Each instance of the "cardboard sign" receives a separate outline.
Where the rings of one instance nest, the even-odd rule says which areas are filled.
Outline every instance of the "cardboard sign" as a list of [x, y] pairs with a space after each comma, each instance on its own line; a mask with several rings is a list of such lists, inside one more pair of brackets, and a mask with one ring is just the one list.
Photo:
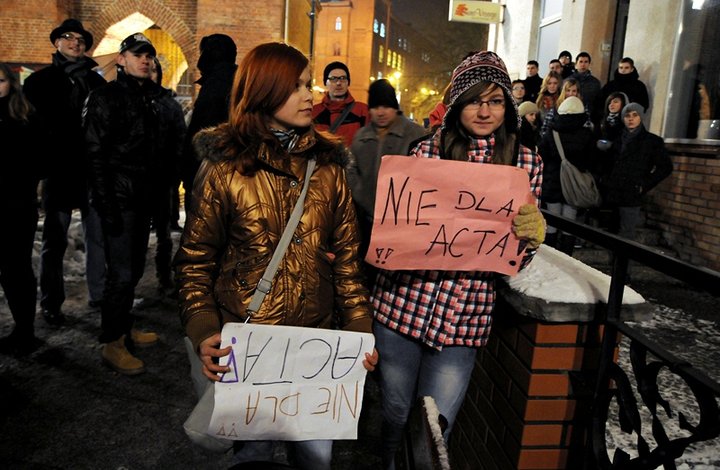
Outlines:
[[222, 375], [221, 381], [215, 383], [215, 405], [207, 434], [233, 440], [280, 440], [297, 441], [317, 439], [356, 439], [358, 420], [361, 412], [366, 371], [362, 364], [366, 352], [371, 353], [374, 346], [373, 334], [288, 326], [229, 323], [223, 326], [221, 347], [232, 346], [231, 354], [221, 359], [221, 363], [230, 367], [231, 371]]
[[528, 172], [518, 167], [400, 156], [384, 156], [379, 169], [372, 235], [365, 261], [384, 270], [424, 270], [488, 271], [511, 275], [518, 273], [526, 244], [518, 239], [511, 230], [511, 222], [521, 205], [536, 201], [530, 190]]

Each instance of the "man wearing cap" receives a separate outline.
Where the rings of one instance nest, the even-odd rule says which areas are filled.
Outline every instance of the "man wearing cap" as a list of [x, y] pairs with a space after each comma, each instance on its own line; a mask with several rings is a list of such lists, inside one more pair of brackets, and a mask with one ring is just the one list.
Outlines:
[[169, 161], [172, 152], [162, 147], [183, 141], [181, 135], [173, 135], [177, 131], [169, 114], [160, 111], [158, 102], [163, 92], [162, 88], [151, 79], [152, 64], [157, 52], [149, 39], [140, 32], [127, 37], [121, 44], [117, 58], [118, 72], [117, 79], [95, 90], [90, 94], [85, 107], [84, 120], [91, 188], [91, 203], [101, 216], [108, 268], [102, 312], [102, 330], [100, 341], [105, 343], [102, 352], [103, 361], [121, 374], [132, 375], [144, 372], [144, 363], [127, 350], [126, 341], [137, 346], [155, 343], [158, 339], [155, 333], [142, 332], [133, 328], [133, 319], [129, 313], [133, 305], [134, 290], [143, 272], [150, 228], [151, 204], [160, 181], [165, 181], [177, 162]]
[[323, 97], [322, 101], [313, 107], [313, 118], [316, 130], [327, 131], [343, 138], [345, 145], [350, 146], [357, 131], [363, 127], [369, 119], [368, 106], [364, 103], [355, 100], [349, 90], [350, 80], [350, 73], [348, 68], [344, 63], [335, 61], [325, 67], [323, 75], [323, 83], [327, 86], [327, 91]]
[[85, 151], [81, 119], [83, 104], [89, 92], [105, 83], [104, 79], [91, 69], [99, 65], [84, 53], [93, 46], [93, 35], [85, 30], [81, 22], [75, 19], [67, 19], [50, 33], [50, 40], [57, 50], [52, 56], [52, 64], [30, 75], [24, 82], [24, 93], [36, 109], [40, 126], [48, 145], [49, 165], [45, 172], [48, 176], [42, 185], [42, 203], [45, 214], [40, 259], [40, 273], [41, 305], [43, 316], [50, 325], [60, 325], [65, 321], [61, 308], [65, 298], [63, 275], [63, 261], [67, 243], [67, 236], [73, 210], [80, 208], [86, 248], [86, 279], [91, 307], [97, 307], [103, 298], [105, 267], [101, 230], [98, 216], [88, 205], [88, 193], [85, 168]]
[[378, 79], [369, 86], [368, 99], [370, 125], [364, 127], [356, 133], [352, 143], [347, 168], [347, 176], [358, 216], [361, 235], [360, 254], [363, 258], [368, 246], [373, 219], [378, 172], [382, 155], [408, 155], [411, 144], [427, 134], [425, 129], [405, 117], [400, 110], [395, 91], [387, 79]]

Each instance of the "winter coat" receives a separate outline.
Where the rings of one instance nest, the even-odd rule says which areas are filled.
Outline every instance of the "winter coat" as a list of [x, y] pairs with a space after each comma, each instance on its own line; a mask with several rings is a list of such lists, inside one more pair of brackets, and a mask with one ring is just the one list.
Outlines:
[[634, 69], [630, 74], [622, 74], [616, 70], [614, 74], [614, 79], [606, 84], [602, 89], [597, 104], [602, 105], [610, 94], [614, 92], [622, 92], [626, 94], [630, 102], [634, 102], [640, 104], [646, 112], [649, 105], [649, 101], [647, 89], [644, 83], [639, 80], [639, 73]]
[[43, 166], [40, 160], [46, 155], [38, 149], [37, 143], [41, 137], [38, 133], [37, 125], [33, 118], [28, 122], [19, 121], [10, 117], [8, 108], [10, 96], [0, 98], [0, 146], [2, 150], [0, 154], [0, 211], [5, 217], [9, 217], [13, 214], [26, 214], [30, 212], [37, 213], [37, 188]]
[[[552, 124], [552, 129], [558, 132], [567, 159], [579, 169], [585, 171], [594, 169], [595, 157], [595, 141], [592, 131], [584, 125], [587, 120], [587, 114], [557, 114]], [[561, 157], [554, 140], [553, 132], [549, 132], [543, 137], [539, 147], [539, 152], [544, 164], [543, 172], [542, 201], [548, 203], [566, 203], [562, 193], [560, 178]]]
[[610, 154], [612, 161], [612, 167], [607, 183], [607, 192], [606, 199], [608, 203], [620, 206], [640, 206], [642, 202], [642, 196], [659, 184], [665, 178], [671, 174], [673, 167], [672, 162], [665, 148], [662, 138], [647, 131], [643, 126], [637, 132], [624, 146], [622, 142], [622, 137], [613, 142]]
[[142, 211], [150, 210], [147, 203], [156, 193], [158, 182], [171, 182], [176, 166], [177, 151], [175, 147], [182, 137], [174, 112], [164, 112], [168, 105], [162, 95], [166, 93], [160, 86], [146, 79], [142, 85], [137, 80], [120, 72], [116, 80], [91, 92], [86, 105], [84, 124], [89, 166], [89, 178], [91, 186], [91, 202], [104, 221], [119, 216], [121, 210]]
[[[200, 132], [195, 140], [196, 152], [205, 158], [197, 175], [193, 197], [194, 201], [175, 260], [181, 316], [188, 335], [196, 347], [205, 339], [221, 331], [223, 323], [245, 321], [251, 297], [276, 247], [303, 186], [307, 159], [314, 154], [334, 159], [333, 154], [341, 151], [340, 147], [316, 136], [313, 129], [301, 136], [290, 153], [272, 150], [266, 143], [261, 143], [257, 155], [259, 169], [252, 175], [242, 175], [234, 155], [226, 155], [227, 125]], [[301, 220], [261, 307], [249, 320], [254, 323], [330, 328], [336, 323], [344, 329], [369, 332], [371, 310], [357, 255], [359, 242], [356, 217], [343, 169], [335, 163], [319, 164], [312, 175]]]
[[536, 102], [539, 93], [542, 85], [543, 78], [537, 74], [523, 80], [525, 87], [526, 93], [523, 101], [529, 101]]
[[601, 83], [590, 71], [584, 72], [579, 72], [577, 71], [570, 77], [578, 81], [580, 92], [587, 111], [588, 111], [594, 122], [597, 120], [598, 109], [600, 109], [600, 115], [602, 115], [602, 110], [596, 106], [596, 102], [601, 91]]
[[237, 67], [234, 62], [209, 62], [203, 59], [205, 52], [199, 61], [204, 63], [202, 77], [197, 82], [201, 87], [194, 104], [183, 147], [181, 170], [181, 176], [187, 191], [191, 191], [191, 185], [201, 161], [197, 156], [192, 145], [192, 140], [196, 133], [205, 128], [215, 126], [228, 120], [229, 102], [234, 77]]
[[334, 133], [342, 138], [346, 146], [350, 146], [356, 133], [370, 121], [368, 108], [367, 104], [356, 101], [348, 90], [346, 98], [343, 101], [331, 100], [327, 92], [323, 97], [322, 101], [314, 106], [312, 112], [313, 120], [315, 124], [315, 129], [319, 131], [328, 131], [331, 126], [340, 116], [348, 104], [354, 103], [352, 109]]
[[68, 210], [87, 207], [88, 198], [85, 147], [81, 116], [84, 102], [89, 92], [105, 84], [105, 80], [91, 69], [98, 64], [88, 57], [81, 62], [71, 63], [57, 53], [53, 56], [53, 64], [30, 75], [24, 82], [24, 93], [36, 110], [40, 128], [51, 156], [48, 160], [47, 177], [43, 189], [43, 205], [46, 210]]
[[404, 115], [398, 114], [396, 119], [383, 138], [379, 138], [377, 129], [371, 123], [358, 131], [352, 143], [348, 164], [346, 168], [348, 180], [360, 219], [372, 222], [374, 211], [377, 180], [382, 156], [387, 155], [408, 155], [411, 144], [427, 134], [424, 128], [407, 119]]

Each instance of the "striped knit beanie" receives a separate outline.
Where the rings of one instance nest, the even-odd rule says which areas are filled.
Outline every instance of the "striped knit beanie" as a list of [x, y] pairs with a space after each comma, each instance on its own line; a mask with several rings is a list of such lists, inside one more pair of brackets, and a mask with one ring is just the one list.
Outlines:
[[454, 70], [452, 75], [447, 117], [456, 100], [470, 88], [481, 82], [490, 82], [495, 84], [503, 90], [507, 103], [511, 103], [514, 112], [515, 130], [510, 122], [506, 122], [510, 130], [514, 131], [520, 128], [521, 122], [517, 107], [511, 93], [511, 81], [504, 62], [496, 53], [489, 51], [481, 51], [462, 61]]

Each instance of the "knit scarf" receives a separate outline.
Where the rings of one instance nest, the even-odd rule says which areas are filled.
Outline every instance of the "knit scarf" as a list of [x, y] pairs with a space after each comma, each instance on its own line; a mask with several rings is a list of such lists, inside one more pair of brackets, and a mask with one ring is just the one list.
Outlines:
[[618, 124], [619, 120], [619, 113], [609, 113], [606, 118], [606, 122], [609, 127], [614, 127]]
[[52, 61], [53, 65], [61, 69], [68, 77], [73, 85], [70, 98], [70, 102], [77, 112], [81, 111], [86, 97], [90, 92], [87, 79], [88, 74], [92, 68], [98, 64], [95, 61], [84, 56], [75, 62], [69, 60], [64, 56], [58, 52], [52, 54]]

